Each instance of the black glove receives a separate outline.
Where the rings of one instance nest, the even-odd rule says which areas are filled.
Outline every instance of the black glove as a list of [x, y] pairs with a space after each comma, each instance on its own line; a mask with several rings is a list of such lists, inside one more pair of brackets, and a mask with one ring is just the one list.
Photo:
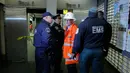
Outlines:
[[70, 59], [72, 59], [76, 58], [76, 53], [72, 53]]

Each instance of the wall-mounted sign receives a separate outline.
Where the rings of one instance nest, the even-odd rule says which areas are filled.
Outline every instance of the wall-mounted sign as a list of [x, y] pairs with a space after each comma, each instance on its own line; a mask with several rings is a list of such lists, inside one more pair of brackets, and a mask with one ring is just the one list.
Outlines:
[[30, 1], [27, 2], [19, 0], [18, 3], [20, 6], [34, 6], [35, 5], [34, 1], [28, 2]]
[[19, 6], [22, 7], [26, 7], [39, 8], [46, 8], [46, 2], [45, 1], [47, 0], [6, 0], [6, 6], [9, 7], [13, 7], [11, 6], [15, 7]]
[[69, 8], [80, 8], [80, 4], [74, 4], [66, 3], [66, 7]]
[[64, 11], [63, 9], [63, 14], [69, 13], [67, 12], [69, 11], [65, 9]]
[[115, 17], [118, 12], [119, 14], [119, 2], [117, 0], [114, 4], [114, 15]]

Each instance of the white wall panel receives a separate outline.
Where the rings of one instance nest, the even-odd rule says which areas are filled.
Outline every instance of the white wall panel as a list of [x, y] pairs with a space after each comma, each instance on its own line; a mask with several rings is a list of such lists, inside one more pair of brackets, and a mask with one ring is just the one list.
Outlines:
[[[76, 5], [80, 4], [80, 8], [82, 9], [86, 9], [90, 8], [94, 6], [96, 7], [97, 5], [97, 1], [95, 0], [57, 0], [57, 8], [60, 9], [67, 8], [66, 3], [72, 4], [76, 4]], [[15, 6], [19, 6], [19, 1], [25, 2], [23, 3], [25, 4], [29, 4], [27, 3], [31, 4], [26, 6], [29, 7], [33, 7], [42, 8], [46, 8], [46, 0], [6, 0], [6, 4], [8, 5]], [[34, 6], [32, 6], [32, 2], [34, 1]]]

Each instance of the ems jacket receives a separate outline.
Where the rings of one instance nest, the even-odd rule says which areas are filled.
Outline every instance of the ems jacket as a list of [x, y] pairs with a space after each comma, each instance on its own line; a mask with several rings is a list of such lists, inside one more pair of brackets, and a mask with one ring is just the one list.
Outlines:
[[79, 25], [78, 29], [79, 29], [77, 33], [74, 41], [73, 52], [73, 53], [80, 52], [81, 52], [83, 48], [93, 49], [94, 48], [104, 47], [108, 46], [109, 43], [111, 38], [112, 28], [111, 30], [111, 25], [109, 24], [104, 20], [97, 18], [96, 14], [92, 13], [90, 13], [89, 16], [90, 17], [88, 17], [81, 23]]

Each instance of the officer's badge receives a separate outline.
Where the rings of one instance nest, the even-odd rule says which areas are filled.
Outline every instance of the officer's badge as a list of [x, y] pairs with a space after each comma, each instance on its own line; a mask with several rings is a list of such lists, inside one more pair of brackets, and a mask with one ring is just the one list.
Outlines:
[[37, 32], [36, 28], [34, 34], [38, 33]]
[[50, 28], [46, 28], [45, 31], [49, 33], [51, 31]]
[[58, 32], [61, 32], [61, 30], [58, 30]]
[[57, 31], [59, 29], [56, 25], [55, 28]]

